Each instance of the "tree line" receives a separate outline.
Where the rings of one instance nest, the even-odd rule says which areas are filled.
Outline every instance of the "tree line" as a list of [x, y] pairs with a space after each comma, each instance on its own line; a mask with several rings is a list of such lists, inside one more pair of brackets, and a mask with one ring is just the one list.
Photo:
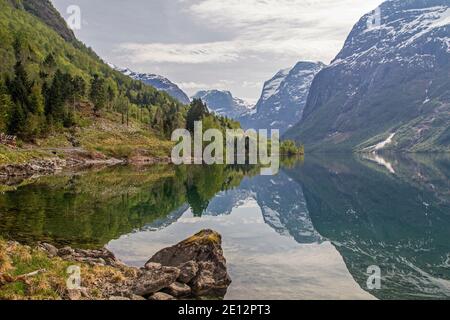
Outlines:
[[184, 127], [187, 107], [169, 97], [168, 95], [137, 81], [125, 81], [120, 77], [97, 74], [90, 75], [82, 74], [73, 74], [63, 71], [58, 66], [56, 55], [49, 53], [40, 64], [37, 78], [27, 68], [28, 57], [21, 41], [17, 39], [14, 45], [16, 62], [12, 72], [3, 74], [0, 78], [0, 132], [18, 136], [21, 140], [30, 141], [39, 137], [44, 137], [55, 131], [77, 125], [77, 113], [81, 104], [87, 104], [91, 106], [95, 115], [100, 116], [103, 111], [121, 113], [121, 123], [128, 126], [130, 118], [146, 125], [150, 129], [161, 134], [165, 137], [169, 137], [174, 129]]

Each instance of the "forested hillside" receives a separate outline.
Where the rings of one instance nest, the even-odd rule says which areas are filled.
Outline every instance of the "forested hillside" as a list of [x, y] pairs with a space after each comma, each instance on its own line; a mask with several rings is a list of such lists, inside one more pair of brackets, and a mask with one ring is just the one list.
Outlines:
[[[128, 157], [133, 150], [150, 149], [145, 155], [169, 155], [170, 135], [174, 129], [187, 127], [186, 120], [189, 108], [168, 95], [110, 68], [89, 48], [76, 39], [73, 33], [67, 26], [64, 20], [48, 0], [35, 1], [25, 0], [0, 0], [0, 104], [0, 133], [17, 136], [19, 144], [44, 145], [50, 147], [81, 147], [103, 153], [107, 156]], [[209, 116], [213, 127], [237, 126], [226, 118], [217, 118], [202, 113], [191, 117], [191, 121]], [[11, 160], [4, 149], [3, 158], [0, 162], [7, 163]]]
[[49, 1], [14, 1], [15, 5], [10, 1], [0, 0], [0, 53], [2, 61], [0, 68], [1, 75], [2, 111], [0, 130], [27, 140], [47, 135], [52, 129], [67, 128], [77, 124], [77, 107], [82, 102], [92, 103], [95, 112], [99, 115], [102, 111], [122, 113], [125, 118], [131, 114], [142, 123], [167, 136], [174, 128], [182, 125], [185, 107], [165, 94], [112, 70], [105, 64], [89, 49], [76, 40]]

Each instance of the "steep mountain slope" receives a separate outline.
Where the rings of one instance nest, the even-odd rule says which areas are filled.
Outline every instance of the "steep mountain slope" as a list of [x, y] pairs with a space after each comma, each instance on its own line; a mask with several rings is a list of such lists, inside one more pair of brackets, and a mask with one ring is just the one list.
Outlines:
[[[165, 156], [169, 154], [171, 144], [168, 137], [174, 127], [184, 126], [186, 107], [168, 95], [110, 68], [91, 50], [75, 38], [63, 19], [49, 1], [9, 0], [0, 0], [0, 132], [17, 136], [27, 147], [26, 152], [43, 148], [63, 148], [93, 152], [99, 157], [113, 156], [125, 159], [134, 155]], [[2, 157], [2, 164], [24, 162], [22, 155], [25, 150], [13, 149], [5, 151], [6, 146], [1, 152], [11, 154], [6, 159]]]
[[184, 104], [189, 104], [190, 100], [186, 93], [181, 90], [176, 84], [172, 82], [168, 79], [162, 76], [153, 74], [139, 73], [133, 71], [127, 68], [120, 68], [110, 64], [112, 68], [136, 80], [140, 81], [153, 87], [160, 91], [166, 92], [173, 98]]
[[380, 18], [380, 25], [373, 25], [368, 21], [373, 21], [373, 13], [366, 14], [354, 27], [346, 41], [342, 50], [331, 64], [317, 75], [312, 85], [302, 121], [286, 134], [286, 138], [293, 138], [304, 143], [307, 149], [327, 151], [390, 149], [414, 151], [450, 151], [450, 2], [446, 0], [393, 0], [384, 2], [379, 8]]
[[248, 103], [241, 99], [234, 97], [229, 91], [215, 90], [209, 90], [207, 91], [200, 91], [195, 94], [192, 98], [199, 99], [206, 103], [210, 111], [222, 116], [225, 116], [229, 118], [239, 120], [243, 116], [251, 111], [254, 106]]
[[265, 83], [261, 97], [256, 106], [256, 112], [241, 119], [243, 126], [249, 128], [279, 129], [281, 134], [301, 120], [303, 111], [311, 84], [315, 76], [325, 65], [320, 62], [302, 62], [297, 63], [292, 69], [287, 69], [279, 71], [274, 77]]
[[67, 41], [79, 46], [82, 44], [76, 38], [72, 30], [68, 28], [66, 23], [64, 19], [60, 16], [58, 12], [53, 6], [49, 0], [8, 0], [12, 5], [19, 9], [23, 9], [35, 16], [41, 20], [51, 28], [57, 32], [63, 38]]

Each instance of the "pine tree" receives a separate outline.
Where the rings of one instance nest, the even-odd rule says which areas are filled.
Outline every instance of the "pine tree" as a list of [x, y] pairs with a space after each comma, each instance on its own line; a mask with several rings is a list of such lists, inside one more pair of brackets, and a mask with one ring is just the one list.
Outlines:
[[95, 75], [91, 82], [91, 86], [90, 97], [91, 101], [94, 105], [94, 108], [95, 112], [98, 112], [104, 108], [106, 104], [107, 100], [107, 91], [105, 85], [105, 80], [97, 75]]
[[11, 98], [4, 84], [0, 80], [0, 133], [4, 133], [8, 131], [9, 122], [10, 114], [13, 110], [13, 103]]
[[116, 96], [116, 93], [114, 89], [110, 86], [108, 86], [107, 91], [107, 92], [108, 109], [111, 109], [112, 104]]
[[28, 80], [28, 77], [24, 67], [21, 61], [18, 61], [14, 68], [14, 79], [12, 80], [7, 79], [7, 87], [9, 88], [9, 92], [11, 96], [14, 103], [19, 104], [24, 111], [28, 111], [32, 112], [34, 110], [27, 110], [32, 108], [30, 101], [30, 96], [33, 85], [33, 83]]
[[115, 100], [114, 108], [120, 113], [121, 113], [122, 123], [123, 125], [125, 122], [125, 115], [127, 115], [127, 125], [128, 123], [128, 117], [129, 105], [129, 101], [127, 97], [125, 95], [121, 94]]
[[74, 105], [77, 100], [79, 100], [78, 101], [85, 96], [86, 92], [86, 84], [85, 80], [81, 77], [80, 76], [76, 76], [75, 78], [74, 76], [72, 83], [74, 91]]
[[45, 111], [47, 117], [51, 115], [54, 122], [59, 122], [64, 119], [65, 112], [64, 108], [66, 91], [65, 84], [66, 79], [60, 70], [57, 70], [54, 77], [50, 87], [46, 88], [45, 93], [46, 100]]
[[10, 117], [8, 125], [8, 131], [7, 129], [8, 134], [23, 137], [26, 127], [26, 117], [25, 112], [23, 109], [22, 105], [18, 103], [16, 103], [13, 108], [13, 110]]
[[186, 119], [186, 127], [190, 132], [194, 132], [194, 124], [196, 121], [200, 121], [202, 120], [204, 116], [209, 115], [209, 112], [207, 106], [203, 103], [201, 99], [194, 99], [191, 104]]

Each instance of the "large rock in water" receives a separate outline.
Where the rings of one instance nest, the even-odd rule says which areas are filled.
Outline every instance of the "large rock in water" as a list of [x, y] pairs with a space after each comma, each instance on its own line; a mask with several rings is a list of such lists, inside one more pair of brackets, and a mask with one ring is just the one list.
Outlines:
[[[221, 236], [217, 232], [210, 230], [204, 230], [176, 245], [162, 250], [157, 253], [147, 262], [146, 266], [153, 266], [155, 262], [167, 267], [176, 267], [180, 269], [186, 268], [186, 266], [190, 266], [189, 270], [194, 272], [188, 284], [192, 289], [194, 296], [224, 297], [231, 282], [231, 280], [227, 272], [226, 264], [221, 245]], [[187, 277], [183, 273], [179, 282], [187, 281], [191, 277]]]

